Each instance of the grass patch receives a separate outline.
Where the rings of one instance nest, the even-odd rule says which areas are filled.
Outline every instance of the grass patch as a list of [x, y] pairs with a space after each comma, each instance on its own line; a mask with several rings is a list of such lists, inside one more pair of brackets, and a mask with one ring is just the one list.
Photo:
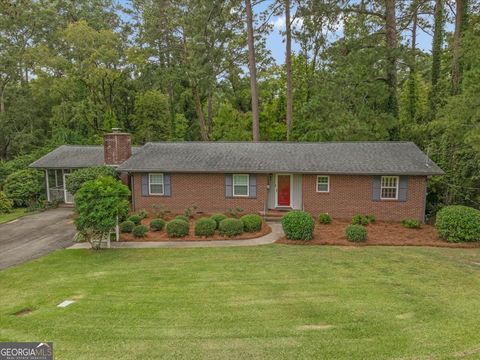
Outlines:
[[[172, 249], [136, 249], [93, 252], [89, 250], [61, 250], [35, 261], [0, 272], [1, 295], [0, 300], [0, 341], [54, 341], [57, 358], [74, 359], [213, 358], [253, 358], [276, 359], [309, 358], [359, 359], [414, 358], [451, 358], [460, 353], [468, 353], [479, 347], [480, 315], [477, 308], [480, 295], [480, 266], [480, 249], [401, 248], [387, 247], [348, 248], [274, 245], [242, 248]], [[76, 303], [62, 309], [55, 306], [66, 299], [78, 299]], [[19, 317], [12, 314], [27, 308], [36, 310], [27, 316]]]
[[13, 208], [12, 212], [4, 214], [0, 214], [0, 224], [3, 223], [11, 221], [24, 216], [32, 214], [32, 212], [26, 212], [26, 208]]

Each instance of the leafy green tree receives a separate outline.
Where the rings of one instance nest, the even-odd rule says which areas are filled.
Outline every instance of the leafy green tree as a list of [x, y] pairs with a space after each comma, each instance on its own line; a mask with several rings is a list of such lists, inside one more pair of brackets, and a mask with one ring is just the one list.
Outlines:
[[111, 177], [116, 179], [117, 175], [116, 171], [113, 167], [109, 166], [102, 166], [98, 167], [95, 167], [80, 169], [73, 172], [66, 178], [66, 188], [71, 194], [75, 195], [84, 183], [88, 181], [93, 180], [106, 176]]
[[92, 248], [97, 249], [101, 247], [101, 239], [110, 233], [117, 224], [119, 218], [123, 218], [128, 214], [129, 208], [129, 200], [130, 192], [128, 188], [118, 180], [111, 177], [101, 177], [97, 179], [88, 181], [82, 185], [75, 195], [75, 210], [78, 214], [75, 220], [75, 224], [77, 228], [92, 245]]
[[43, 191], [43, 184], [44, 176], [41, 171], [30, 169], [16, 171], [6, 178], [3, 189], [6, 196], [13, 201], [16, 206], [24, 206], [29, 205], [33, 202], [38, 201]]

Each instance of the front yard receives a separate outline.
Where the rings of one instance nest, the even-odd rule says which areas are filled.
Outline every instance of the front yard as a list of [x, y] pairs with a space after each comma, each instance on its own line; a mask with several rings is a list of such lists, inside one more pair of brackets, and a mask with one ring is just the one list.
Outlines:
[[[475, 358], [480, 356], [480, 249], [462, 249], [378, 247], [316, 247], [273, 245], [257, 247], [167, 250], [155, 249], [105, 251], [61, 250], [35, 261], [0, 272], [0, 341], [52, 341], [58, 359], [227, 358], [267, 358], [404, 359]], [[67, 298], [78, 301], [63, 310], [55, 306]], [[21, 316], [13, 314], [26, 308], [33, 310]]]
[[9, 213], [0, 213], [0, 224], [8, 222], [24, 216], [32, 214], [32, 212], [28, 212], [27, 213], [26, 208], [15, 208]]

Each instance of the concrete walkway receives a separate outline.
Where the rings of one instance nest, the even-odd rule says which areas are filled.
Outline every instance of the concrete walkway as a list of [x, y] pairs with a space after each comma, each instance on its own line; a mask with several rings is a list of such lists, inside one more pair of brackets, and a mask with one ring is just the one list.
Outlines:
[[[239, 240], [193, 241], [172, 241], [150, 242], [111, 242], [111, 247], [114, 248], [190, 248], [213, 247], [231, 247], [252, 246], [269, 244], [273, 243], [284, 235], [281, 224], [277, 223], [267, 223], [272, 229], [271, 233], [261, 237], [253, 239]], [[77, 243], [67, 249], [85, 249], [90, 248], [90, 243]]]

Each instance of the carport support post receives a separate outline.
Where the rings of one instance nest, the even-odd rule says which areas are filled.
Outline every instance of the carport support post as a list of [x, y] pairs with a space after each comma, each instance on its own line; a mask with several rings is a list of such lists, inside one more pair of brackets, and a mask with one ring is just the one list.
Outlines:
[[45, 169], [46, 188], [47, 201], [49, 202], [51, 201], [50, 198], [49, 184], [48, 173], [48, 169]]

